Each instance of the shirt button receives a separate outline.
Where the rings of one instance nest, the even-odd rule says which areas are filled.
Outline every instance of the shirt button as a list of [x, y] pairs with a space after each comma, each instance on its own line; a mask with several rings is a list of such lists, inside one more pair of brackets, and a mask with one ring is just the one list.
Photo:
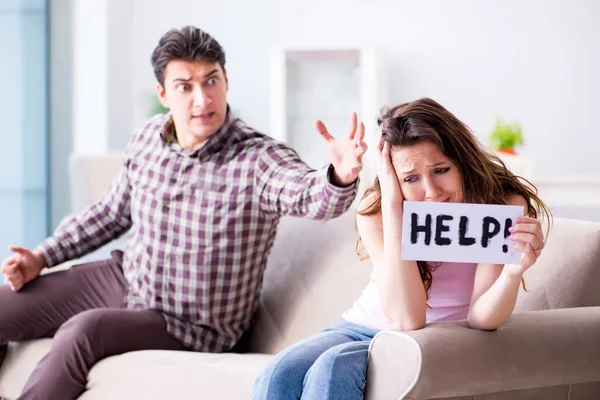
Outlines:
[[172, 178], [168, 181], [172, 184], [175, 184], [177, 182], [176, 178]]
[[169, 207], [167, 205], [163, 205], [162, 210], [164, 212], [165, 212], [169, 211]]
[[160, 240], [164, 242], [165, 240], [166, 242], [167, 236], [163, 234], [160, 236]]

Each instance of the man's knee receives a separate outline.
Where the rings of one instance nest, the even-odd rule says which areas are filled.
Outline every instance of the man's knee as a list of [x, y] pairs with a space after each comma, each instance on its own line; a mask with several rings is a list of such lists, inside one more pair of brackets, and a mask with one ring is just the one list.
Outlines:
[[55, 340], [60, 341], [67, 340], [76, 343], [86, 343], [91, 339], [95, 341], [96, 338], [101, 335], [102, 328], [105, 328], [104, 320], [106, 315], [106, 309], [93, 309], [81, 312], [75, 315], [65, 322], [58, 330], [55, 336]]

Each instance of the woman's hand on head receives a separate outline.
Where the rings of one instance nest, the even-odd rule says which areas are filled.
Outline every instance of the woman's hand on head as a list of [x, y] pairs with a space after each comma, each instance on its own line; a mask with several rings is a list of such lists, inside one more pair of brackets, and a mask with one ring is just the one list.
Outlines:
[[517, 223], [509, 229], [511, 233], [509, 239], [513, 242], [511, 247], [521, 252], [521, 260], [520, 265], [506, 265], [510, 272], [517, 274], [522, 274], [533, 265], [534, 265], [541, 253], [544, 246], [544, 238], [540, 221], [534, 218], [528, 217], [521, 217], [516, 220]]
[[376, 148], [375, 146], [378, 177], [381, 189], [381, 194], [382, 206], [392, 206], [393, 208], [402, 207], [402, 203], [404, 199], [401, 191], [399, 181], [396, 173], [391, 161], [390, 144], [382, 139], [380, 135]]

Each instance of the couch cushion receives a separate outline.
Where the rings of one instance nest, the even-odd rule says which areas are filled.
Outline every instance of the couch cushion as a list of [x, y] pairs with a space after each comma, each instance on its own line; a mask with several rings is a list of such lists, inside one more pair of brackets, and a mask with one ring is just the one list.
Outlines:
[[98, 363], [89, 373], [87, 391], [78, 399], [82, 400], [157, 399], [195, 399], [199, 400], [210, 399], [228, 400], [249, 399], [253, 382], [258, 374], [270, 360], [272, 356], [261, 354], [236, 354], [230, 353], [214, 354], [178, 351], [138, 351], [108, 358]]
[[249, 339], [250, 350], [259, 353], [275, 353], [289, 345], [320, 330], [339, 319], [343, 311], [350, 308], [368, 282], [372, 267], [371, 261], [360, 261], [355, 248], [357, 236], [355, 228], [355, 212], [351, 210], [337, 218], [327, 221], [315, 221], [298, 218], [282, 218], [264, 277], [261, 301], [256, 323]]
[[123, 153], [81, 154], [75, 152], [70, 154], [69, 164], [71, 191], [71, 208], [73, 212], [78, 212], [83, 210], [91, 204], [100, 200], [117, 176], [123, 165]]
[[45, 355], [50, 350], [52, 339], [42, 339], [18, 343], [9, 343], [8, 352], [0, 370], [0, 398], [15, 399], [18, 397], [27, 380], [37, 364]]
[[536, 264], [525, 273], [525, 281], [528, 293], [521, 288], [514, 312], [550, 309], [595, 306], [600, 306], [600, 238], [600, 223], [570, 219], [556, 218], [547, 240], [547, 244]]
[[[90, 400], [103, 399], [187, 399], [236, 399], [249, 398], [252, 385], [257, 375], [266, 365], [272, 356], [261, 354], [210, 354], [204, 353], [148, 350], [128, 353], [103, 360], [94, 366], [88, 376], [88, 389], [80, 399]], [[10, 343], [8, 354], [0, 371], [0, 398], [14, 399], [18, 397], [28, 378], [41, 358], [50, 350], [52, 339], [42, 339], [20, 343]]]

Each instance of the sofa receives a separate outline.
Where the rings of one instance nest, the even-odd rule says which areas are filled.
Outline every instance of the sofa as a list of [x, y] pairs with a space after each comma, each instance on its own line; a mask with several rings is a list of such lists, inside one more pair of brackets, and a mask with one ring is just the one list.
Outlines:
[[[536, 265], [525, 274], [527, 292], [521, 288], [514, 314], [497, 331], [481, 331], [470, 329], [465, 321], [428, 324], [424, 329], [405, 332], [391, 330], [379, 332], [371, 344], [365, 400], [383, 400], [392, 399], [516, 400], [525, 399], [564, 400], [600, 399], [600, 223], [557, 218], [544, 251]], [[360, 261], [355, 252], [356, 238], [353, 215], [352, 211], [336, 219], [323, 222], [286, 217], [282, 219], [265, 275], [260, 305], [253, 328], [243, 339], [235, 352], [220, 354], [166, 351], [139, 351], [107, 358], [93, 367], [88, 376], [87, 390], [80, 398], [85, 400], [128, 399], [249, 399], [253, 380], [276, 352], [338, 320], [341, 313], [350, 306], [367, 283], [372, 267], [369, 261]], [[7, 357], [0, 370], [0, 398], [15, 399], [36, 364], [50, 348], [52, 340], [47, 338], [20, 343], [11, 343]], [[73, 192], [85, 187], [78, 179], [99, 188], [106, 188], [113, 172], [118, 167], [119, 157], [74, 156], [70, 163], [79, 175], [73, 174]]]

